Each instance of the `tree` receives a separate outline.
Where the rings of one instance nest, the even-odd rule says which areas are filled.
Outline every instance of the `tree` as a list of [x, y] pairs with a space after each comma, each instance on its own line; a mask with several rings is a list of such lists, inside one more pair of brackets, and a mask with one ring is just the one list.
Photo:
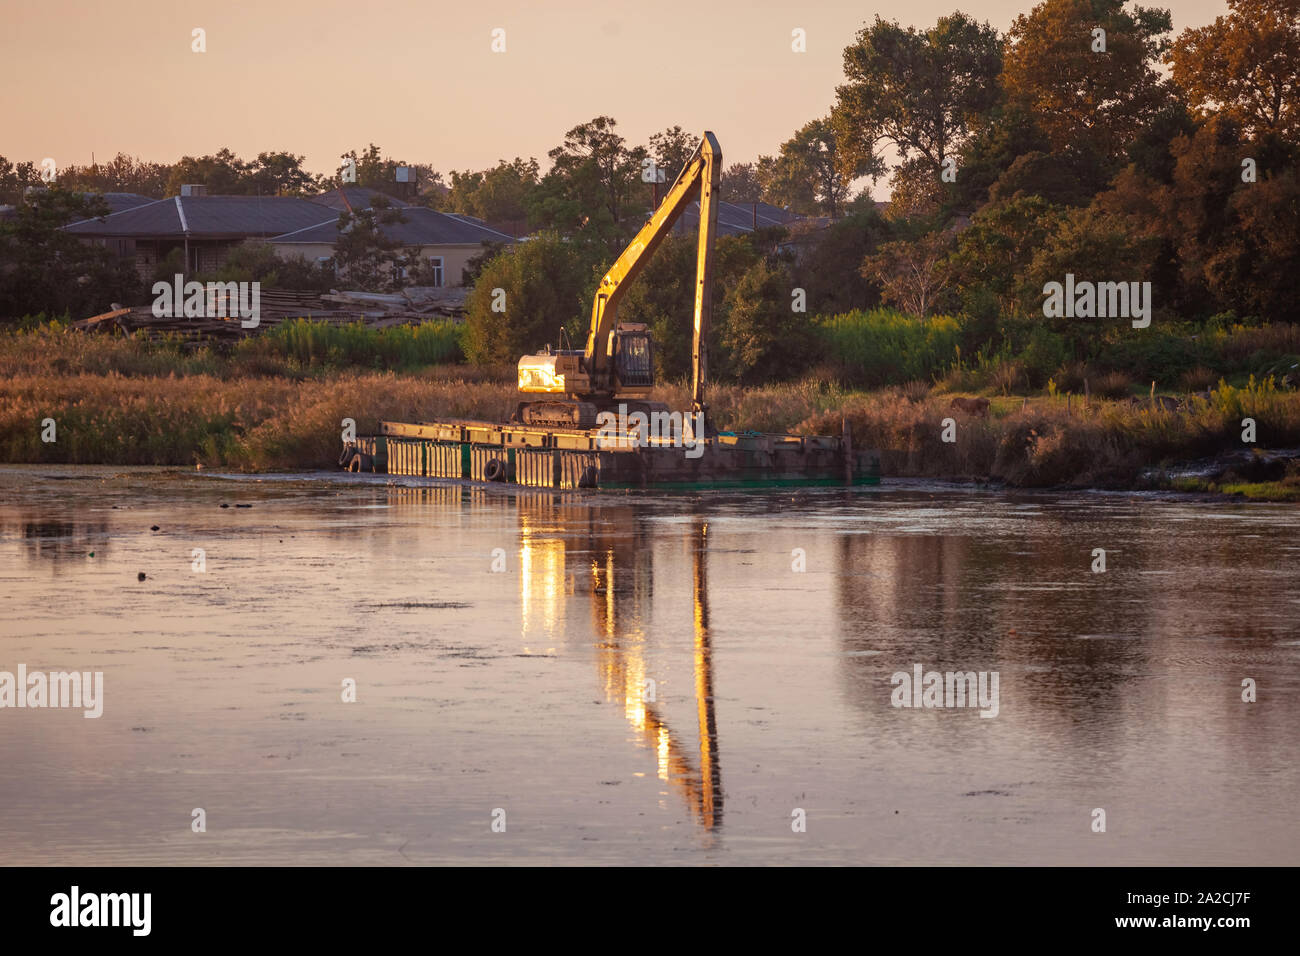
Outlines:
[[223, 147], [216, 154], [199, 157], [184, 156], [172, 167], [165, 189], [166, 194], [170, 196], [179, 195], [182, 185], [199, 184], [207, 186], [210, 193], [221, 195], [236, 195], [244, 193], [244, 180], [250, 169], [250, 164], [241, 160], [227, 148]]
[[700, 137], [685, 132], [680, 126], [674, 126], [650, 137], [649, 155], [659, 169], [664, 171], [667, 183], [671, 184], [690, 159], [700, 144]]
[[789, 206], [807, 211], [818, 208], [834, 219], [842, 209], [853, 179], [866, 172], [865, 162], [852, 163], [840, 155], [836, 134], [828, 117], [808, 122], [792, 138], [781, 145], [779, 155], [773, 160], [763, 159], [761, 167], [765, 199], [778, 205]]
[[400, 269], [409, 263], [401, 243], [385, 234], [383, 227], [407, 221], [400, 211], [381, 197], [376, 197], [371, 207], [341, 213], [338, 222], [338, 235], [335, 245], [335, 263], [340, 273], [346, 277], [349, 285], [364, 291], [381, 292], [390, 290], [399, 284]]
[[244, 192], [256, 195], [280, 195], [299, 196], [318, 193], [324, 184], [323, 179], [305, 170], [302, 166], [305, 156], [285, 152], [271, 152], [263, 151], [248, 167]]
[[[396, 177], [397, 167], [407, 167], [423, 186], [441, 185], [442, 175], [426, 164], [413, 164], [405, 161], [384, 157], [380, 148], [371, 142], [364, 151], [350, 150], [340, 156], [341, 161], [334, 176], [326, 179], [322, 186], [333, 187], [356, 185], [376, 190], [398, 198], [411, 199], [410, 195], [398, 197], [399, 189]], [[344, 180], [344, 174], [355, 171], [355, 182]]]
[[793, 377], [804, 371], [815, 350], [816, 333], [807, 313], [795, 312], [792, 307], [792, 280], [784, 266], [764, 258], [758, 261], [747, 270], [726, 296], [727, 306], [721, 338], [727, 368], [741, 383], [761, 383]]
[[472, 216], [488, 222], [517, 222], [527, 218], [530, 201], [539, 181], [539, 167], [536, 159], [525, 160], [517, 157], [511, 162], [501, 161], [493, 168], [480, 171], [452, 171], [450, 191], [439, 205], [445, 210]]
[[927, 232], [914, 239], [901, 239], [886, 243], [874, 254], [865, 259], [862, 268], [863, 276], [880, 284], [884, 301], [922, 319], [933, 309], [942, 295], [952, 284], [954, 273], [948, 258], [951, 238], [946, 232]]
[[923, 33], [876, 17], [872, 25], [863, 29], [843, 54], [846, 83], [837, 88], [837, 101], [831, 116], [840, 140], [841, 159], [852, 168], [865, 168], [875, 176], [884, 170], [874, 151], [881, 140], [891, 143], [905, 161], [915, 153], [924, 158], [937, 173], [944, 159], [957, 148], [973, 121], [997, 102], [1002, 49], [996, 30], [988, 24], [980, 24], [961, 13], [953, 13]]
[[[1172, 29], [1171, 14], [1165, 9], [1136, 7], [1131, 12], [1124, 9], [1126, 0], [1046, 0], [1015, 19], [1009, 34], [1002, 81], [1008, 97], [1036, 119], [1046, 135], [1053, 154], [1090, 148], [1117, 165], [1130, 144], [1168, 103], [1172, 90], [1154, 68], [1169, 45], [1166, 36]], [[1104, 52], [1093, 49], [1100, 41], [1092, 31], [1104, 30]]]
[[[1021, 277], [1021, 300], [1026, 313], [1043, 315], [1044, 286], [1050, 282], [1065, 283], [1067, 274], [1074, 274], [1076, 282], [1109, 283], [1150, 282], [1159, 242], [1134, 231], [1126, 218], [1093, 206], [1066, 211], [1051, 231], [1047, 233]], [[1099, 319], [1062, 317], [1044, 320], [1052, 330], [1064, 335], [1076, 352], [1098, 337], [1098, 323], [1103, 321], [1127, 329], [1131, 317]]]
[[16, 319], [29, 314], [61, 315], [66, 312], [78, 319], [107, 310], [112, 301], [130, 302], [142, 295], [140, 281], [129, 259], [120, 259], [101, 246], [88, 243], [60, 228], [69, 223], [108, 214], [108, 207], [100, 197], [70, 191], [57, 185], [32, 194], [17, 207], [12, 217], [0, 219], [0, 318]]
[[1186, 94], [1190, 105], [1203, 113], [1222, 111], [1236, 120], [1248, 136], [1271, 132], [1295, 143], [1300, 139], [1300, 0], [1227, 0], [1231, 13], [1202, 28], [1188, 28], [1179, 36], [1165, 58], [1172, 67], [1174, 83]]
[[571, 335], [579, 329], [580, 318], [591, 304], [583, 299], [593, 271], [589, 260], [584, 259], [581, 246], [567, 241], [554, 232], [544, 232], [512, 247], [487, 262], [467, 299], [465, 349], [469, 360], [479, 365], [515, 363], [521, 355], [536, 351], [547, 344], [559, 345], [560, 330], [567, 328]]
[[70, 166], [60, 171], [58, 178], [59, 183], [69, 189], [101, 192], [128, 192], [151, 197], [156, 199], [165, 197], [167, 184], [171, 173], [171, 166], [164, 164], [147, 162], [119, 152], [112, 160], [87, 166]]
[[[264, 289], [279, 288], [297, 290], [329, 291], [333, 282], [332, 274], [301, 255], [285, 258], [280, 256], [273, 245], [264, 241], [250, 240], [232, 248], [217, 270], [211, 273], [193, 276], [195, 280], [203, 282], [258, 281]], [[168, 279], [178, 271], [184, 271], [182, 266], [164, 274]]]
[[11, 162], [0, 155], [0, 203], [9, 204], [16, 204], [20, 202], [26, 189], [30, 187], [39, 187], [44, 185], [34, 163], [27, 161], [16, 163]]
[[1023, 314], [1038, 302], [1023, 303], [1021, 296], [1022, 278], [1037, 251], [1057, 227], [1062, 211], [1039, 195], [1030, 195], [990, 204], [976, 212], [969, 227], [958, 236], [950, 264], [968, 310], [974, 305], [976, 296], [991, 295], [1000, 314]]
[[737, 163], [727, 167], [721, 174], [719, 191], [722, 200], [734, 203], [755, 203], [761, 200], [762, 187], [757, 175], [757, 166], [753, 163]]
[[610, 116], [599, 116], [568, 131], [562, 144], [548, 152], [554, 166], [547, 176], [560, 193], [581, 205], [583, 215], [590, 217], [598, 206], [603, 207], [611, 223], [619, 223], [634, 193], [639, 188], [646, 150], [640, 146], [629, 150], [623, 138], [615, 132], [616, 121]]
[[864, 276], [861, 269], [864, 259], [889, 238], [889, 225], [872, 206], [848, 216], [830, 226], [821, 239], [793, 267], [794, 284], [806, 291], [808, 313], [829, 315], [875, 307], [880, 301], [880, 287], [876, 282]]
[[[1231, 115], [1218, 115], [1191, 135], [1174, 140], [1175, 169], [1172, 183], [1159, 192], [1160, 202], [1153, 231], [1172, 236], [1184, 280], [1189, 286], [1186, 299], [1216, 310], [1245, 308], [1276, 319], [1292, 319], [1300, 314], [1300, 218], [1295, 171], [1300, 162], [1300, 149], [1269, 135], [1245, 141], [1239, 124]], [[1242, 182], [1242, 156], [1256, 160], [1258, 181]]]
[[305, 156], [284, 152], [263, 151], [252, 161], [244, 161], [224, 147], [215, 154], [196, 158], [185, 156], [168, 170], [164, 191], [168, 195], [178, 195], [182, 185], [198, 184], [207, 186], [211, 195], [302, 195], [319, 191], [324, 180], [302, 168]]

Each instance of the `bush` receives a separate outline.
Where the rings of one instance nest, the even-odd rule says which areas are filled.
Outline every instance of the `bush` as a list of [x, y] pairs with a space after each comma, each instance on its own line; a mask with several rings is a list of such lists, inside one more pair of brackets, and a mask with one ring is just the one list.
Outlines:
[[791, 292], [793, 285], [789, 275], [782, 266], [760, 260], [749, 269], [726, 297], [727, 313], [724, 319], [721, 337], [726, 366], [738, 380], [758, 383], [796, 377], [806, 370], [815, 354], [816, 334], [812, 320], [807, 314], [793, 311]]
[[1109, 372], [1099, 376], [1094, 384], [1090, 382], [1089, 386], [1092, 393], [1104, 398], [1117, 399], [1128, 397], [1132, 392], [1133, 384], [1129, 376], [1122, 372]]
[[246, 359], [255, 355], [271, 354], [303, 367], [347, 367], [393, 369], [405, 369], [458, 361], [462, 358], [461, 341], [462, 327], [454, 323], [437, 321], [372, 330], [359, 322], [342, 325], [298, 319], [284, 322], [260, 336], [243, 339], [236, 348], [236, 357]]
[[959, 357], [960, 326], [957, 320], [949, 316], [933, 316], [923, 321], [889, 309], [878, 309], [868, 312], [858, 311], [820, 319], [817, 324], [823, 351], [841, 378], [851, 384], [874, 387], [923, 379], [933, 380]]
[[560, 330], [567, 327], [572, 335], [586, 324], [579, 318], [587, 313], [591, 303], [582, 301], [593, 266], [577, 244], [566, 241], [556, 234], [547, 233], [517, 244], [486, 263], [467, 300], [467, 317], [464, 344], [466, 356], [476, 364], [515, 363], [522, 355], [537, 351], [547, 344], [559, 345]]

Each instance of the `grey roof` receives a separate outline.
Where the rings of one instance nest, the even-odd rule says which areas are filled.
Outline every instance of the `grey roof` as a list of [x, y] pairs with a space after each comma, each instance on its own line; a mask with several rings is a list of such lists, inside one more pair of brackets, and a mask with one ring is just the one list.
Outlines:
[[[768, 203], [738, 204], [718, 202], [717, 235], [732, 235], [753, 232], [756, 218], [758, 228], [786, 225], [803, 217]], [[698, 231], [699, 205], [697, 200], [685, 209], [673, 230], [679, 233]]]
[[80, 221], [65, 227], [67, 231], [80, 235], [126, 237], [161, 237], [228, 238], [271, 237], [336, 218], [337, 211], [313, 201], [293, 197], [202, 196], [198, 197], [174, 197], [153, 201], [100, 218]]
[[126, 192], [105, 192], [101, 194], [87, 194], [92, 196], [97, 195], [104, 200], [110, 209], [110, 213], [115, 213], [151, 203], [155, 201], [152, 197]]
[[[466, 217], [441, 213], [427, 208], [411, 206], [400, 210], [408, 222], [381, 225], [382, 234], [407, 246], [477, 244], [488, 242], [514, 242], [513, 237], [489, 228]], [[274, 237], [271, 241], [277, 243], [317, 243], [332, 244], [337, 240], [337, 216], [328, 221]]]
[[[349, 205], [354, 209], [370, 208], [373, 204], [374, 198], [378, 196], [387, 199], [391, 206], [405, 208], [410, 204], [372, 188], [354, 185], [333, 188], [314, 197], [314, 201], [340, 211], [345, 211]], [[343, 202], [346, 195], [347, 203]]]

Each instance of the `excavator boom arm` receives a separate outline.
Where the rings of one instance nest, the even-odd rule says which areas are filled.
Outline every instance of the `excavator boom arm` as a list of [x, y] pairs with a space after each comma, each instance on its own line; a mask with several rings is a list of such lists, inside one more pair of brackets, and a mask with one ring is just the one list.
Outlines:
[[585, 352], [585, 363], [594, 389], [611, 390], [614, 382], [614, 339], [618, 324], [617, 311], [622, 295], [691, 202], [698, 196], [700, 201], [700, 215], [694, 312], [693, 365], [693, 411], [704, 411], [703, 394], [707, 379], [707, 340], [711, 319], [711, 255], [717, 215], [717, 193], [721, 171], [721, 150], [713, 133], [706, 131], [698, 148], [679, 174], [657, 209], [601, 280], [594, 299], [591, 326]]

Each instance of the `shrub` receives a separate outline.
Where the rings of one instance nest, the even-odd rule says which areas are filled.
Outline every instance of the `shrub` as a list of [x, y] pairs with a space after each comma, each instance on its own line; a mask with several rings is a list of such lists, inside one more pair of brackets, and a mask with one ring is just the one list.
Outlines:
[[484, 267], [468, 298], [464, 346], [467, 357], [476, 364], [512, 363], [549, 343], [558, 345], [560, 329], [576, 325], [591, 305], [582, 299], [592, 267], [581, 254], [580, 248], [555, 234], [543, 234], [517, 244], [489, 261]]
[[819, 320], [818, 326], [824, 352], [843, 380], [856, 385], [875, 387], [921, 379], [934, 379], [957, 360], [960, 354], [958, 347], [960, 331], [958, 321], [950, 316], [933, 316], [923, 321], [886, 308], [868, 312], [856, 311]]
[[1109, 372], [1098, 376], [1095, 383], [1089, 382], [1091, 392], [1100, 397], [1114, 399], [1119, 399], [1127, 397], [1132, 393], [1133, 384], [1129, 376], [1122, 372]]
[[793, 285], [785, 269], [760, 260], [746, 272], [727, 296], [728, 307], [721, 337], [727, 365], [739, 381], [764, 382], [789, 378], [804, 372], [814, 354], [816, 333], [808, 315], [792, 311], [790, 291]]

